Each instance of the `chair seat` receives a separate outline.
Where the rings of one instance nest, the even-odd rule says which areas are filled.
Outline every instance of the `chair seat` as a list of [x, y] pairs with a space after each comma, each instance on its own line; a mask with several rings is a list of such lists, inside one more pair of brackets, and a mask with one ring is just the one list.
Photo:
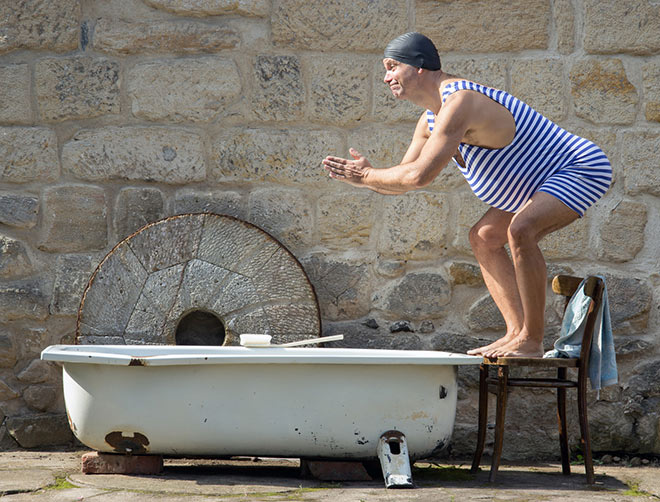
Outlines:
[[500, 357], [496, 359], [489, 359], [484, 357], [483, 364], [494, 366], [525, 367], [532, 367], [541, 369], [546, 368], [555, 368], [564, 367], [571, 368], [578, 367], [579, 363], [579, 358], [531, 358], [509, 357]]

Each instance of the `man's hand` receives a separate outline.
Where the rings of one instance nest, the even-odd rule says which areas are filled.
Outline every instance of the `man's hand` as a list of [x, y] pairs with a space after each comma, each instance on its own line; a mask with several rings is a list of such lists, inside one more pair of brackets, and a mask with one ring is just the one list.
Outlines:
[[365, 186], [366, 178], [369, 172], [373, 168], [368, 160], [354, 148], [350, 148], [349, 152], [353, 158], [353, 160], [330, 156], [326, 157], [322, 162], [323, 166], [329, 173], [329, 177], [357, 186]]

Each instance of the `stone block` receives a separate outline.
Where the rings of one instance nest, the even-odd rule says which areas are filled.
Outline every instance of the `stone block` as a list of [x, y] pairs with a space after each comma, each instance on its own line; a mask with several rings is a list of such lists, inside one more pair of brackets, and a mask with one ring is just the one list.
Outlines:
[[491, 87], [498, 89], [506, 90], [507, 64], [506, 60], [492, 57], [485, 58], [463, 57], [442, 57], [442, 69], [451, 74]]
[[212, 165], [211, 178], [216, 181], [253, 182], [270, 182], [298, 187], [304, 185], [322, 188], [330, 186], [332, 182], [321, 166], [321, 160], [330, 153], [343, 151], [343, 143], [339, 134], [324, 130], [276, 129], [230, 129], [224, 131], [212, 140], [211, 159]]
[[253, 112], [257, 119], [265, 121], [271, 120], [288, 122], [303, 119], [305, 112], [305, 91], [299, 58], [295, 56], [273, 55], [263, 55], [256, 58], [254, 70], [255, 84], [254, 98], [251, 100]]
[[72, 443], [73, 437], [65, 414], [39, 414], [37, 415], [31, 415], [8, 417], [6, 421], [7, 430], [22, 448], [29, 448], [51, 446], [66, 445]]
[[35, 65], [35, 91], [40, 117], [47, 120], [84, 119], [109, 114], [116, 114], [120, 112], [119, 64], [106, 58], [82, 56], [47, 58], [39, 60]]
[[0, 333], [0, 368], [12, 368], [15, 364], [17, 360], [17, 349], [11, 334]]
[[394, 281], [374, 295], [374, 306], [379, 309], [396, 318], [401, 318], [414, 321], [431, 318], [442, 318], [447, 310], [442, 308], [449, 304], [452, 294], [452, 288], [448, 281], [440, 273], [420, 271], [406, 274], [402, 279]]
[[19, 49], [46, 50], [61, 52], [71, 51], [78, 47], [79, 27], [81, 9], [79, 0], [59, 0], [55, 2], [48, 0], [13, 0], [0, 3], [0, 54]]
[[622, 61], [618, 59], [589, 59], [576, 62], [570, 70], [571, 93], [573, 98], [573, 106], [576, 115], [597, 124], [631, 124], [635, 119], [637, 111], [638, 96], [637, 91], [628, 79]]
[[31, 228], [35, 226], [37, 222], [39, 207], [39, 199], [36, 197], [16, 193], [4, 192], [0, 192], [0, 223], [6, 225], [19, 228]]
[[268, 15], [270, 8], [270, 1], [266, 0], [160, 0], [146, 0], [146, 3], [152, 7], [174, 13], [178, 15], [200, 17], [224, 15], [256, 16], [261, 17]]
[[82, 455], [82, 465], [81, 469], [83, 474], [121, 474], [125, 475], [134, 474], [148, 475], [159, 474], [163, 469], [163, 459], [162, 455], [133, 455], [115, 454], [95, 452], [89, 452]]
[[377, 199], [374, 194], [363, 191], [352, 190], [346, 192], [323, 195], [318, 200], [317, 224], [321, 243], [340, 250], [363, 246], [368, 244], [372, 227], [373, 227], [377, 208]]
[[249, 198], [249, 221], [270, 234], [288, 248], [292, 250], [304, 248], [312, 243], [314, 225], [311, 207], [299, 190], [264, 189], [252, 192]]
[[495, 330], [506, 331], [506, 326], [505, 321], [489, 293], [475, 302], [469, 309], [467, 313], [467, 324], [470, 329], [476, 331]]
[[196, 213], [200, 212], [220, 214], [232, 216], [241, 219], [245, 219], [247, 211], [246, 206], [246, 202], [240, 192], [232, 191], [201, 191], [190, 189], [183, 189], [175, 193], [173, 214]]
[[592, 438], [592, 443], [591, 448], [595, 451], [627, 451], [632, 445], [631, 443], [635, 435], [634, 429], [635, 423], [634, 419], [625, 412], [623, 403], [609, 403], [598, 401], [589, 407], [589, 422]]
[[315, 58], [309, 62], [309, 70], [311, 74], [310, 97], [310, 115], [314, 121], [336, 125], [350, 125], [355, 124], [364, 119], [369, 111], [369, 86], [365, 85], [364, 78], [371, 71], [373, 66], [368, 59], [342, 56], [343, 57], [330, 57], [324, 56]]
[[84, 289], [99, 261], [93, 257], [88, 255], [61, 255], [57, 257], [55, 264], [55, 277], [52, 297], [50, 303], [50, 313], [53, 315], [76, 315], [79, 307]]
[[17, 240], [5, 235], [0, 235], [0, 278], [10, 278], [28, 274], [32, 271], [32, 263], [29, 255], [28, 248], [24, 242]]
[[120, 190], [115, 203], [114, 220], [114, 226], [116, 237], [120, 240], [130, 235], [149, 223], [160, 220], [165, 216], [164, 204], [164, 195], [159, 189], [153, 188], [138, 188], [128, 187]]
[[[356, 149], [369, 160], [372, 165], [379, 168], [393, 166], [399, 164], [405, 155], [414, 131], [414, 126], [385, 126], [362, 128], [352, 130], [348, 136], [348, 146]], [[351, 158], [349, 152], [338, 151], [340, 152], [327, 152], [343, 157]]]
[[32, 115], [30, 97], [29, 93], [31, 76], [29, 68], [27, 64], [18, 64], [14, 65], [0, 66], [0, 88], [4, 89], [0, 97], [0, 123], [30, 123]]
[[[338, 50], [355, 52], [374, 51], [382, 51], [391, 38], [407, 31], [408, 22], [407, 4], [398, 0], [358, 0], [351, 2], [326, 2], [320, 14], [318, 4], [304, 0], [275, 0], [271, 22], [273, 42], [278, 46], [297, 49], [324, 51]], [[377, 19], [379, 22], [364, 22]]]
[[571, 0], [555, 0], [553, 4], [553, 10], [555, 25], [555, 29], [557, 36], [557, 48], [559, 53], [565, 55], [572, 53], [575, 49], [575, 10]]
[[59, 385], [47, 384], [38, 384], [29, 386], [21, 392], [23, 399], [30, 409], [41, 412], [47, 411], [55, 401], [61, 391]]
[[647, 193], [656, 196], [660, 196], [660, 158], [660, 134], [653, 129], [637, 131], [626, 131], [622, 133], [621, 163], [623, 168], [624, 182], [624, 192], [630, 195], [643, 194]]
[[392, 197], [385, 200], [382, 219], [378, 229], [378, 250], [383, 256], [390, 257], [414, 259], [436, 259], [446, 253], [448, 218], [448, 205], [444, 197], [428, 192], [411, 192], [402, 196]]
[[59, 166], [57, 142], [57, 137], [51, 129], [40, 127], [2, 127], [0, 131], [0, 182], [21, 183], [36, 181], [54, 181], [59, 175]]
[[587, 53], [607, 54], [622, 53], [637, 55], [655, 55], [660, 49], [660, 5], [646, 0], [630, 0], [623, 2], [616, 0], [585, 0], [584, 5], [584, 33], [583, 46]]
[[545, 49], [549, 48], [551, 11], [549, 0], [515, 0], [508, 2], [505, 9], [497, 0], [458, 0], [452, 1], [416, 0], [416, 30], [425, 34], [433, 40], [439, 52], [510, 52], [531, 49]]
[[8, 401], [19, 397], [19, 392], [15, 390], [4, 381], [0, 380], [0, 401]]
[[198, 134], [176, 129], [160, 127], [111, 127], [79, 131], [72, 140], [64, 144], [62, 155], [63, 168], [66, 173], [83, 180], [102, 181], [121, 179], [161, 182], [171, 184], [180, 184], [204, 180], [206, 176], [203, 141]]
[[541, 241], [539, 246], [545, 258], [554, 260], [559, 259], [589, 258], [592, 252], [588, 247], [589, 237], [590, 215], [586, 214], [583, 218], [579, 218], [567, 226], [546, 236]]
[[511, 91], [513, 95], [522, 100], [547, 117], [555, 122], [559, 122], [565, 118], [567, 110], [566, 95], [567, 91], [563, 76], [563, 64], [561, 59], [527, 59], [514, 61], [512, 65]]
[[51, 365], [49, 362], [38, 359], [34, 359], [28, 366], [18, 373], [17, 378], [20, 382], [28, 384], [36, 384], [46, 382], [51, 376]]
[[[392, 93], [388, 85], [384, 83], [385, 70], [381, 60], [374, 64], [374, 76], [372, 86], [373, 103], [372, 114], [375, 119], [381, 122], [389, 123], [402, 122], [409, 122], [414, 123], [420, 116], [423, 111], [421, 108], [409, 101], [395, 98]], [[414, 126], [411, 123], [411, 128], [408, 135], [411, 139]]]
[[402, 260], [385, 260], [376, 262], [375, 268], [376, 272], [383, 277], [392, 278], [400, 277], [405, 271], [406, 266], [406, 262]]
[[449, 272], [452, 279], [452, 283], [455, 285], [482, 286], [485, 284], [479, 266], [471, 263], [461, 262], [452, 262], [449, 268]]
[[107, 210], [104, 190], [98, 187], [83, 185], [64, 185], [45, 189], [43, 195], [43, 224], [39, 249], [50, 252], [73, 252], [104, 249], [108, 243], [106, 218]]
[[631, 277], [621, 277], [604, 272], [604, 276], [608, 291], [608, 297], [612, 321], [612, 327], [615, 334], [625, 332], [639, 332], [645, 330], [648, 324], [649, 315], [653, 299], [653, 294], [649, 286], [645, 281]]
[[364, 316], [369, 312], [370, 302], [370, 282], [368, 266], [362, 262], [358, 263], [330, 258], [318, 255], [314, 255], [302, 261], [303, 265], [314, 287], [317, 296], [323, 319], [331, 320], [356, 319]]
[[391, 333], [387, 327], [387, 322], [383, 321], [378, 321], [377, 326], [373, 328], [365, 326], [364, 323], [357, 323], [353, 321], [337, 323], [324, 322], [324, 329], [323, 334], [327, 336], [338, 334], [344, 334], [344, 340], [337, 342], [332, 342], [334, 346], [340, 347], [359, 348], [389, 349], [398, 350], [422, 350], [427, 348], [425, 341], [420, 338], [420, 336], [414, 333], [406, 332]]
[[455, 216], [456, 220], [453, 225], [454, 229], [452, 244], [455, 249], [465, 253], [472, 254], [472, 249], [469, 240], [469, 231], [480, 219], [486, 212], [489, 207], [475, 196], [468, 187], [460, 194], [456, 196], [454, 204], [458, 209]]
[[210, 121], [223, 112], [241, 92], [241, 82], [237, 67], [233, 60], [208, 56], [203, 58], [159, 60], [138, 64], [129, 70], [127, 76], [128, 86], [128, 94], [131, 100], [132, 113], [137, 117], [152, 121], [189, 122]]
[[644, 233], [648, 220], [648, 210], [646, 204], [629, 200], [622, 200], [609, 213], [603, 223], [599, 234], [601, 243], [599, 257], [610, 262], [620, 263], [632, 260], [643, 247], [645, 239]]
[[42, 320], [46, 318], [48, 314], [48, 289], [50, 289], [43, 279], [37, 277], [12, 281], [5, 281], [0, 284], [0, 316], [7, 321], [19, 319], [38, 319]]
[[660, 62], [649, 62], [642, 66], [643, 85], [645, 101], [645, 114], [646, 120], [654, 122], [660, 122], [660, 87], [658, 84], [660, 81]]
[[[31, 360], [39, 357], [42, 350], [53, 342], [60, 343], [61, 338], [56, 336], [52, 337], [52, 332], [43, 327], [39, 326], [34, 327], [22, 325], [24, 326], [19, 325], [10, 330], [10, 336], [13, 337], [16, 348], [17, 360]], [[50, 329], [54, 330], [53, 324], [50, 324]]]
[[227, 26], [210, 24], [197, 21], [169, 21], [127, 22], [110, 19], [99, 19], [96, 24], [94, 32], [93, 49], [115, 55], [160, 53], [165, 54], [188, 54], [208, 52], [217, 52], [227, 49], [236, 49], [240, 44], [240, 36], [235, 29]]
[[14, 439], [8, 432], [6, 426], [0, 424], [0, 450], [5, 452], [10, 451], [14, 451], [19, 449], [19, 446]]

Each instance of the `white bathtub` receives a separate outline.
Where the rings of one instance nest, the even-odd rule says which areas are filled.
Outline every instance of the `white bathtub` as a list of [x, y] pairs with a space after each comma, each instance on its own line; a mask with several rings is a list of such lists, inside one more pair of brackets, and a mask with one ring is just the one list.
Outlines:
[[175, 455], [257, 456], [368, 460], [376, 458], [379, 438], [385, 431], [394, 430], [405, 434], [409, 456], [412, 460], [432, 456], [447, 446], [453, 431], [457, 397], [457, 365], [480, 364], [482, 358], [445, 352], [326, 348], [269, 348], [180, 346], [54, 345], [42, 351], [42, 359], [62, 363], [64, 395], [71, 428], [81, 442], [97, 451]]

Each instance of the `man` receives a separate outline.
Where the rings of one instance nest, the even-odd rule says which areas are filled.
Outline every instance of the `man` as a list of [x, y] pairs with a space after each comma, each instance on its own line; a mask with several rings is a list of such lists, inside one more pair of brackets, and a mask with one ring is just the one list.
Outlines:
[[[487, 287], [506, 322], [506, 334], [491, 344], [467, 352], [493, 358], [501, 356], [540, 357], [543, 353], [546, 265], [538, 244], [543, 237], [571, 223], [606, 192], [611, 182], [611, 166], [604, 153], [590, 141], [568, 133], [510, 94], [444, 73], [437, 51], [431, 40], [419, 33], [407, 33], [391, 41], [384, 53], [385, 81], [396, 98], [408, 100], [426, 109], [419, 119], [410, 145], [400, 164], [377, 170], [355, 149], [350, 150], [352, 160], [328, 155], [322, 162], [330, 177], [384, 194], [395, 195], [429, 185], [452, 158], [477, 196], [491, 207], [470, 231], [470, 242]], [[505, 247], [507, 243], [511, 253], [510, 259]]]

